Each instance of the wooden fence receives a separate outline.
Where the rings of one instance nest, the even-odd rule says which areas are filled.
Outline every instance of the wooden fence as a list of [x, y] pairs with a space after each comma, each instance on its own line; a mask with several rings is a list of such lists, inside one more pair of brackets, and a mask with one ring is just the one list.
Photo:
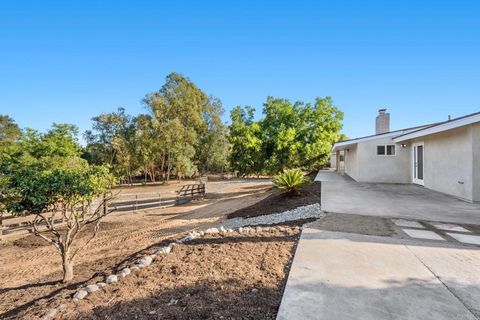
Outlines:
[[[167, 194], [163, 195], [158, 192], [136, 193], [127, 193], [119, 194], [115, 200], [108, 202], [107, 207], [108, 209], [121, 212], [134, 212], [151, 209], [170, 207], [179, 204], [184, 204], [196, 199], [203, 199], [205, 196], [205, 184], [202, 179], [199, 184], [190, 184], [182, 186], [181, 189], [172, 194]], [[31, 233], [33, 228], [31, 224], [32, 216], [15, 217], [10, 214], [4, 214], [2, 219], [3, 223], [0, 227], [0, 240], [6, 236], [22, 235]], [[59, 213], [54, 220], [55, 225], [61, 225], [63, 222]], [[40, 229], [45, 229], [40, 223]]]

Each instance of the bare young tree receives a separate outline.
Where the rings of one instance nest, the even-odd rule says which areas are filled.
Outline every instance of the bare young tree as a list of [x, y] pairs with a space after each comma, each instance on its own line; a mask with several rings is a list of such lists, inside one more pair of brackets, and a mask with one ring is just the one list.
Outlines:
[[[97, 236], [99, 229], [101, 220], [114, 210], [108, 207], [109, 202], [113, 197], [112, 192], [95, 201], [82, 199], [78, 197], [71, 199], [64, 199], [53, 205], [50, 212], [36, 213], [33, 222], [33, 233], [54, 246], [61, 255], [63, 272], [63, 282], [68, 282], [72, 280], [74, 276], [74, 261], [78, 253], [89, 245], [92, 240]], [[75, 241], [82, 232], [87, 234], [87, 241]], [[59, 213], [61, 214], [62, 224], [55, 224], [55, 218]], [[46, 228], [42, 233], [42, 227]]]

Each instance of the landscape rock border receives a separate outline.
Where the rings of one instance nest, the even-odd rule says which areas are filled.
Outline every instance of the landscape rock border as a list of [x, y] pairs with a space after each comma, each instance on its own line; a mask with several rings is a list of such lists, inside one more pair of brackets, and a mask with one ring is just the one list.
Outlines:
[[[312, 218], [321, 218], [326, 215], [320, 208], [319, 203], [301, 207], [281, 213], [244, 219], [245, 218], [236, 218], [227, 220], [218, 228], [209, 228], [204, 231], [191, 231], [186, 235], [180, 239], [165, 246], [157, 248], [154, 253], [145, 255], [136, 260], [134, 265], [125, 267], [117, 274], [112, 274], [105, 278], [105, 282], [98, 282], [94, 284], [90, 284], [84, 287], [78, 288], [72, 297], [73, 301], [77, 301], [82, 300], [89, 295], [101, 290], [110, 285], [117, 283], [120, 279], [128, 276], [134, 272], [151, 265], [157, 256], [171, 253], [173, 247], [178, 244], [188, 243], [193, 240], [207, 235], [216, 234], [224, 234], [236, 232], [243, 234], [244, 233], [269, 232], [276, 231], [287, 232], [291, 230], [301, 231], [302, 227], [294, 226], [296, 227], [271, 226], [263, 227], [257, 225], [265, 225], [278, 224], [291, 221]], [[65, 306], [62, 305], [58, 308], [53, 308], [41, 319], [45, 320], [54, 319]]]

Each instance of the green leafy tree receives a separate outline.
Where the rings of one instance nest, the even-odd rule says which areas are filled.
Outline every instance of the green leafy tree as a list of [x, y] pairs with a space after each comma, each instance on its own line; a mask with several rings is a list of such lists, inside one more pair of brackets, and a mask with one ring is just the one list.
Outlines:
[[21, 135], [21, 131], [19, 127], [12, 118], [7, 115], [0, 115], [0, 147], [4, 144], [14, 142], [19, 139]]
[[147, 182], [147, 177], [149, 177], [151, 182], [156, 180], [156, 163], [158, 162], [161, 149], [161, 142], [157, 134], [155, 123], [150, 115], [141, 114], [133, 119], [134, 131], [132, 139], [133, 139], [132, 148], [133, 158], [137, 163], [137, 165], [144, 174], [144, 181]]
[[309, 103], [297, 102], [293, 104], [288, 100], [268, 97], [263, 107], [264, 117], [257, 122], [253, 122], [253, 112], [239, 108], [233, 109], [231, 115], [232, 123], [230, 127], [230, 142], [232, 143], [231, 166], [242, 174], [262, 171], [272, 174], [293, 168], [300, 168], [308, 171], [318, 169], [327, 163], [332, 145], [341, 138], [340, 131], [342, 127], [343, 114], [338, 108], [334, 106], [331, 98], [317, 98], [314, 105]]
[[231, 119], [231, 124], [228, 129], [230, 133], [229, 138], [231, 146], [231, 152], [229, 157], [231, 168], [237, 171], [239, 175], [260, 174], [264, 168], [264, 156], [262, 152], [262, 134], [260, 125], [256, 122], [253, 121], [254, 115], [254, 109], [250, 107], [241, 108], [239, 105], [232, 110], [230, 115]]
[[161, 89], [146, 96], [144, 102], [147, 107], [156, 121], [157, 125], [158, 138], [162, 140], [161, 163], [161, 171], [165, 173], [165, 180], [169, 180], [172, 172], [182, 176], [185, 175], [189, 176], [194, 174], [197, 170], [194, 164], [194, 158], [198, 148], [201, 147], [199, 143], [199, 135], [206, 130], [206, 125], [202, 115], [209, 112], [211, 105], [208, 97], [189, 79], [177, 73], [171, 73], [166, 78], [166, 82]]
[[90, 164], [106, 164], [112, 167], [114, 173], [117, 177], [126, 178], [127, 182], [132, 182], [132, 179], [139, 170], [138, 163], [134, 154], [135, 144], [134, 136], [135, 134], [135, 127], [131, 116], [127, 115], [124, 108], [120, 108], [115, 112], [101, 114], [93, 118], [93, 131], [86, 131], [85, 136], [87, 146], [82, 158], [88, 159]]
[[282, 171], [287, 168], [299, 167], [301, 164], [301, 160], [299, 156], [300, 150], [305, 142], [298, 139], [298, 129], [302, 124], [302, 104], [300, 103], [293, 105], [286, 99], [277, 99], [272, 97], [268, 97], [263, 109], [264, 117], [260, 122], [263, 136], [263, 148], [266, 159], [266, 169], [271, 173]]
[[[74, 261], [78, 253], [90, 243], [98, 233], [101, 219], [111, 212], [104, 207], [104, 202], [108, 197], [101, 197], [106, 193], [113, 182], [111, 175], [105, 167], [89, 167], [84, 169], [68, 170], [52, 170], [44, 171], [37, 168], [26, 168], [14, 170], [7, 170], [2, 173], [6, 180], [2, 185], [7, 196], [4, 202], [8, 211], [16, 215], [33, 215], [33, 230], [35, 234], [51, 244], [56, 248], [62, 259], [63, 275], [63, 282], [70, 282], [74, 276]], [[81, 233], [91, 234], [87, 241], [76, 246], [76, 240]], [[54, 224], [54, 217], [57, 212], [61, 213], [62, 218], [65, 223], [60, 226]], [[40, 227], [45, 228], [47, 233], [41, 232]], [[88, 228], [91, 224], [92, 228]]]
[[[17, 142], [21, 135], [21, 130], [12, 118], [6, 115], [0, 115], [0, 162], [3, 160], [11, 160], [16, 152]], [[3, 204], [6, 194], [1, 192], [2, 189], [1, 186], [7, 182], [6, 178], [0, 175], [0, 224], [0, 228], [3, 224], [3, 217], [5, 210]]]
[[[74, 260], [80, 250], [86, 246], [97, 233], [100, 221], [109, 211], [101, 203], [109, 197], [104, 197], [114, 181], [107, 168], [103, 166], [89, 166], [87, 162], [80, 157], [81, 150], [76, 137], [77, 128], [73, 126], [62, 124], [54, 124], [51, 130], [44, 134], [27, 128], [24, 133], [16, 143], [16, 147], [11, 155], [0, 157], [0, 200], [5, 209], [15, 215], [22, 216], [33, 215], [33, 229], [35, 234], [52, 244], [57, 249], [61, 256], [65, 283], [73, 279], [73, 266]], [[81, 233], [90, 233], [91, 237], [86, 243], [75, 245], [77, 237]], [[64, 223], [60, 226], [55, 225], [55, 217], [60, 214]], [[92, 228], [87, 227], [92, 224]]]
[[333, 101], [329, 96], [325, 98], [317, 98], [313, 106], [309, 104], [304, 108], [301, 116], [303, 124], [300, 128], [298, 135], [298, 139], [305, 142], [300, 150], [299, 156], [302, 160], [301, 165], [302, 168], [309, 171], [323, 167], [328, 163], [333, 144], [342, 138], [341, 130], [343, 126], [342, 124], [344, 113], [334, 106]]
[[220, 100], [214, 97], [210, 97], [206, 106], [202, 112], [203, 126], [198, 134], [198, 144], [195, 155], [195, 161], [201, 173], [212, 172], [224, 172], [228, 167], [228, 156], [230, 149], [230, 145], [228, 139], [228, 129], [221, 119], [224, 111]]

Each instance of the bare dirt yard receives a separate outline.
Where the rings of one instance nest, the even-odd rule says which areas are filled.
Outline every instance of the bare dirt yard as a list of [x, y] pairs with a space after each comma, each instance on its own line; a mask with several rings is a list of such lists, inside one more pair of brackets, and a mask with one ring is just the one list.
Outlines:
[[113, 285], [108, 286], [82, 300], [74, 302], [67, 294], [59, 295], [53, 304], [44, 300], [33, 309], [19, 314], [34, 318], [47, 312], [49, 307], [63, 305], [61, 319], [275, 319], [281, 300], [288, 272], [299, 235], [298, 231], [290, 229], [286, 231], [260, 232], [252, 234], [234, 232], [225, 234], [210, 235], [188, 243], [175, 246], [170, 254], [158, 257], [151, 266], [137, 271]]
[[[206, 199], [179, 206], [166, 208], [153, 208], [145, 211], [113, 213], [102, 222], [101, 229], [96, 239], [77, 258], [75, 268], [76, 277], [74, 282], [67, 286], [59, 282], [61, 275], [60, 259], [54, 248], [39, 238], [31, 235], [15, 240], [0, 241], [0, 318], [32, 318], [27, 310], [33, 310], [54, 300], [57, 296], [71, 292], [80, 285], [100, 277], [133, 258], [143, 250], [170, 237], [177, 237], [181, 233], [197, 228], [205, 228], [217, 223], [230, 213], [256, 203], [270, 194], [271, 182], [266, 179], [240, 179], [207, 183]], [[171, 193], [180, 188], [181, 184], [173, 184], [169, 186], [151, 186], [124, 188], [119, 191], [131, 193], [159, 192], [163, 194]]]

